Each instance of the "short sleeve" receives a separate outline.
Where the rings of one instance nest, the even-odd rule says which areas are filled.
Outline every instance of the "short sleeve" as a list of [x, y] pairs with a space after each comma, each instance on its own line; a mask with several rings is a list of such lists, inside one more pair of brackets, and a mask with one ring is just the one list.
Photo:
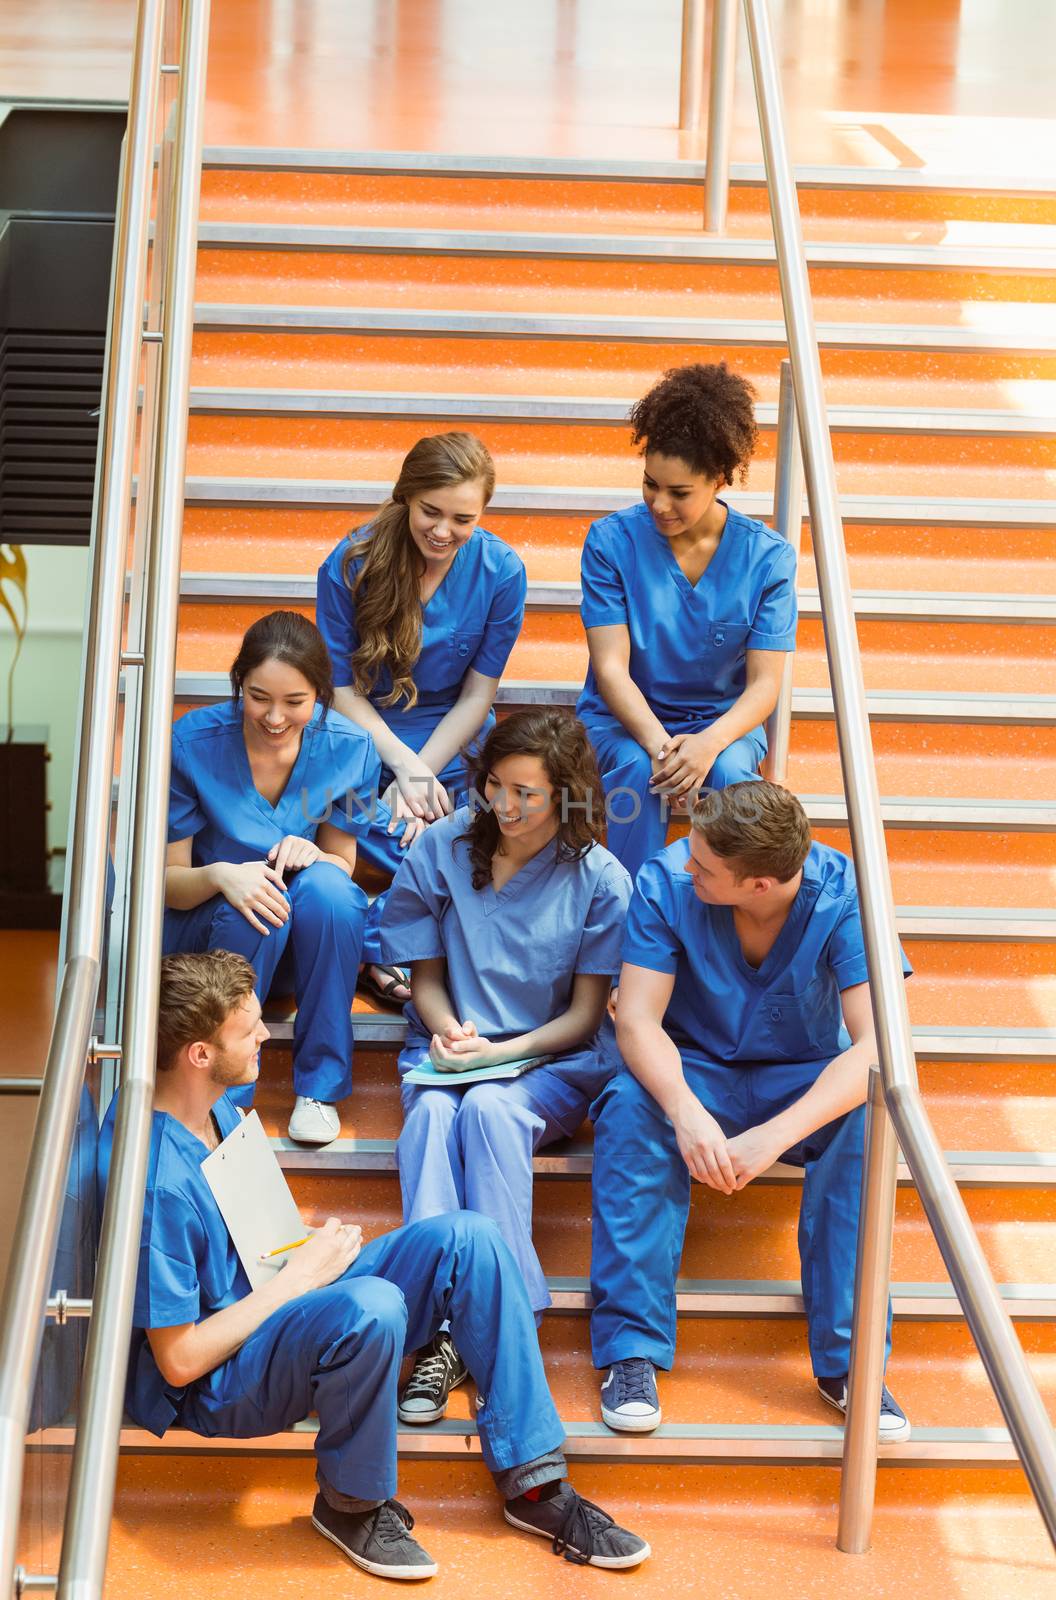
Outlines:
[[207, 1247], [201, 1219], [180, 1192], [155, 1189], [144, 1219], [132, 1325], [146, 1329], [184, 1325], [198, 1320], [201, 1311], [197, 1260]]
[[348, 541], [343, 541], [317, 571], [316, 622], [330, 656], [336, 688], [353, 684], [352, 656], [360, 643], [355, 621], [355, 602], [341, 570]]
[[[829, 964], [836, 979], [838, 989], [842, 991], [868, 981], [868, 972], [858, 898], [856, 892], [844, 900], [838, 921], [828, 941], [827, 952]], [[911, 976], [913, 970], [901, 945], [899, 947], [904, 977]]]
[[438, 869], [438, 854], [441, 849], [450, 849], [453, 836], [451, 829], [434, 823], [409, 849], [398, 869], [386, 897], [380, 923], [380, 938], [383, 960], [403, 963], [440, 958], [446, 954], [441, 933], [441, 920], [450, 902], [450, 895]]
[[362, 738], [348, 737], [346, 757], [341, 764], [339, 782], [341, 797], [335, 800], [327, 820], [343, 832], [356, 837], [363, 837], [374, 827], [387, 830], [392, 814], [380, 799], [381, 763], [372, 738], [364, 731]]
[[485, 622], [482, 640], [470, 666], [485, 677], [500, 678], [522, 628], [527, 588], [526, 570], [520, 558], [511, 550], [508, 554], [494, 592]]
[[681, 939], [672, 924], [672, 884], [660, 861], [654, 858], [643, 865], [638, 874], [629, 904], [622, 953], [624, 962], [673, 976], [676, 972], [683, 949]]
[[617, 624], [628, 625], [628, 612], [626, 592], [622, 576], [608, 549], [601, 523], [594, 523], [588, 532], [581, 556], [581, 576], [582, 596], [580, 610], [584, 628]]
[[171, 754], [168, 832], [168, 842], [171, 843], [194, 836], [206, 826], [207, 819], [201, 807], [196, 785], [193, 779], [185, 745], [180, 737], [177, 723], [173, 731]]
[[632, 887], [629, 874], [619, 863], [613, 862], [599, 878], [587, 914], [574, 967], [575, 973], [615, 976], [619, 973], [624, 930]]
[[746, 648], [776, 651], [790, 651], [794, 649], [797, 619], [796, 574], [796, 556], [791, 544], [785, 543], [779, 550], [771, 568], [753, 619]]

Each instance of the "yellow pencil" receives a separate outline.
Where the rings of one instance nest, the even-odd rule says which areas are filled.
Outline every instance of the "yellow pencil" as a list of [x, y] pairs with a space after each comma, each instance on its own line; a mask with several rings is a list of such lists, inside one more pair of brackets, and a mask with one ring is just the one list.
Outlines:
[[312, 1236], [310, 1235], [301, 1239], [261, 1254], [259, 1260], [264, 1261], [299, 1247], [308, 1242]]

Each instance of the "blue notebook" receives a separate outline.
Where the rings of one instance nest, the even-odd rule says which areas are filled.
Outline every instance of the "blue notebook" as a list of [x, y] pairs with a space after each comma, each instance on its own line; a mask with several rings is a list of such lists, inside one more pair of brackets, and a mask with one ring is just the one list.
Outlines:
[[495, 1066], [470, 1069], [456, 1072], [437, 1070], [430, 1061], [408, 1071], [402, 1078], [403, 1082], [424, 1086], [452, 1088], [463, 1088], [479, 1082], [515, 1079], [526, 1072], [551, 1060], [551, 1056], [544, 1055], [535, 1057], [512, 1061]]

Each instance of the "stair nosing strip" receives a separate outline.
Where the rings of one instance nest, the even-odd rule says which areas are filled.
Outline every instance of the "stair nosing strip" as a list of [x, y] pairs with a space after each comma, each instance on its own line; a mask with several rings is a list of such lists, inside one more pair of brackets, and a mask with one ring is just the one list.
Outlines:
[[[914, 591], [886, 591], [855, 589], [853, 596], [855, 615], [864, 620], [931, 622], [963, 621], [987, 624], [1034, 625], [1056, 621], [1056, 595], [1033, 596], [1029, 595]], [[270, 574], [184, 571], [181, 575], [181, 598], [203, 602], [239, 600], [314, 601], [316, 586], [314, 578], [298, 574]], [[570, 580], [528, 580], [527, 609], [572, 611], [580, 609], [581, 585]], [[820, 596], [816, 588], [799, 591], [799, 615], [811, 621], [820, 618]]]
[[[199, 386], [190, 390], [190, 414], [283, 415], [455, 418], [497, 422], [582, 423], [624, 426], [633, 400], [456, 394], [429, 395], [410, 392], [354, 391]], [[1007, 433], [1047, 436], [1056, 433], [1056, 415], [1017, 412], [1013, 409], [830, 406], [827, 413], [831, 432], [932, 433], [986, 437]], [[777, 425], [777, 403], [758, 402], [754, 411], [761, 430], [774, 430]]]
[[[217, 170], [309, 171], [404, 175], [558, 178], [577, 180], [703, 184], [706, 174], [705, 160], [525, 156], [521, 155], [418, 151], [361, 151], [330, 148], [212, 145], [203, 150], [203, 169]], [[1052, 184], [1047, 179], [1020, 174], [985, 175], [902, 168], [876, 168], [805, 163], [794, 167], [796, 187], [845, 189], [880, 188], [912, 192], [1001, 194], [1016, 198], [1042, 194], [1056, 199]], [[731, 185], [766, 188], [766, 173], [762, 163], [733, 162], [730, 167]]]
[[[580, 314], [541, 314], [373, 308], [249, 305], [221, 302], [195, 305], [195, 326], [197, 330], [331, 332], [588, 340], [788, 347], [784, 322], [778, 320], [651, 317], [592, 317]], [[1056, 350], [1056, 333], [1007, 334], [954, 326], [819, 322], [816, 326], [817, 341], [822, 348], [909, 350], [921, 352], [959, 351], [1037, 354]]]
[[[198, 227], [198, 249], [246, 249], [309, 252], [471, 256], [491, 258], [666, 262], [777, 267], [774, 240], [699, 235], [558, 233], [541, 231], [355, 226], [204, 221]], [[807, 265], [821, 268], [1047, 275], [1056, 273], [1056, 247], [1032, 245], [899, 245], [807, 240], [802, 247]]]

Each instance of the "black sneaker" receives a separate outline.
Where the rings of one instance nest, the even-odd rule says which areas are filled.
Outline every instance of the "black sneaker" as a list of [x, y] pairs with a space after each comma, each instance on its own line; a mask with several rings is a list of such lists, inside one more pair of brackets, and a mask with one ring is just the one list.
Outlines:
[[603, 1420], [609, 1427], [620, 1431], [640, 1433], [654, 1430], [662, 1422], [654, 1365], [646, 1358], [628, 1358], [613, 1363], [601, 1388], [601, 1411]]
[[554, 1485], [546, 1485], [538, 1501], [522, 1496], [507, 1502], [504, 1509], [505, 1520], [513, 1527], [550, 1539], [554, 1553], [575, 1564], [621, 1569], [635, 1567], [651, 1555], [650, 1547], [643, 1539], [620, 1527], [601, 1508], [581, 1497], [566, 1479]]
[[[910, 1438], [911, 1424], [885, 1384], [882, 1389], [878, 1436], [880, 1444], [903, 1440]], [[847, 1376], [816, 1378], [818, 1391], [828, 1403], [846, 1416], [847, 1407]]]
[[410, 1512], [395, 1499], [388, 1500], [373, 1510], [360, 1513], [351, 1513], [334, 1510], [319, 1492], [313, 1505], [312, 1523], [317, 1530], [342, 1550], [358, 1566], [372, 1575], [399, 1580], [419, 1580], [435, 1576], [439, 1567], [409, 1534], [415, 1520]]
[[468, 1369], [452, 1343], [449, 1333], [440, 1331], [430, 1344], [416, 1353], [414, 1368], [408, 1381], [398, 1397], [398, 1419], [405, 1424], [424, 1424], [434, 1422], [444, 1416], [450, 1390], [460, 1385], [468, 1375]]

